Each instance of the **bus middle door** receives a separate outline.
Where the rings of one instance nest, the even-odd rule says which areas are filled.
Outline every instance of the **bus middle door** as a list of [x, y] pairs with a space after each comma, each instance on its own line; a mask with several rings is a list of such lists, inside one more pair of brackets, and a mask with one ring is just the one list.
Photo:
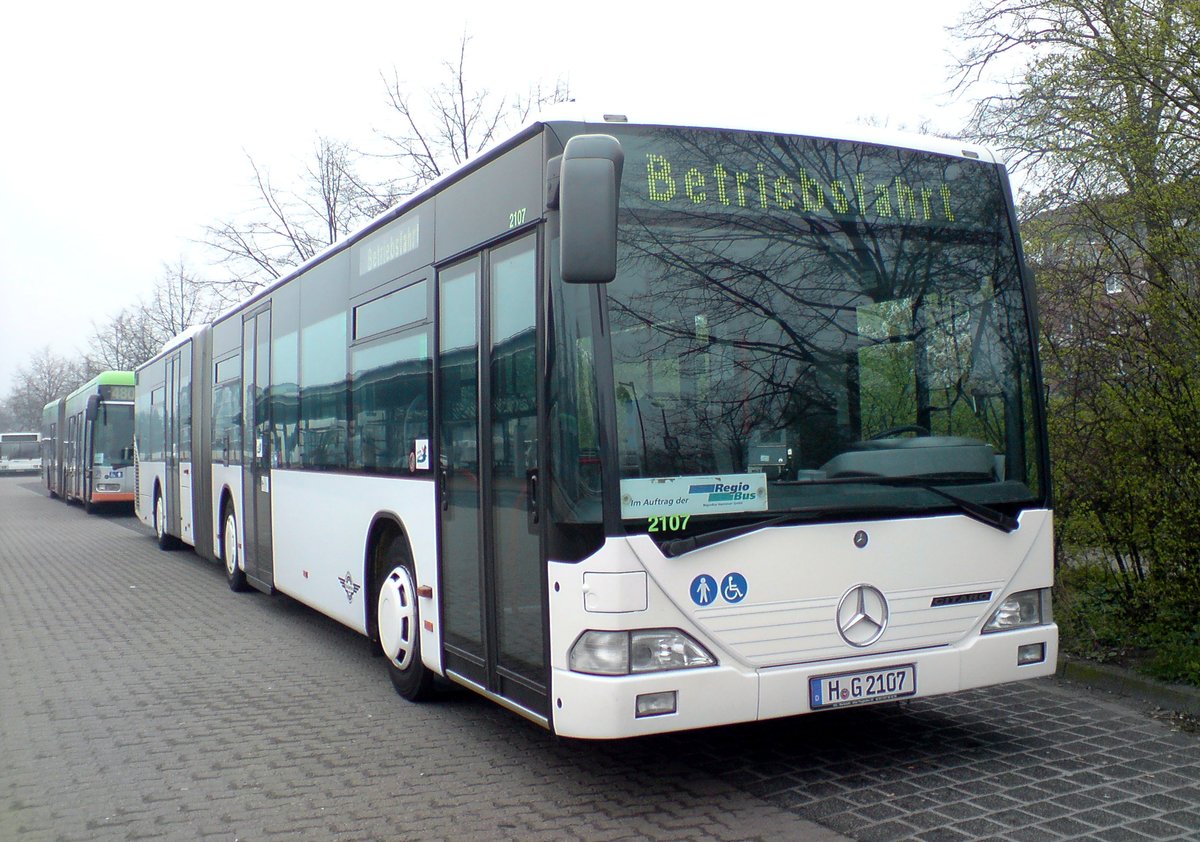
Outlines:
[[171, 535], [181, 536], [180, 475], [180, 449], [179, 445], [180, 409], [178, 397], [180, 377], [180, 354], [174, 354], [166, 362], [164, 393], [165, 408], [164, 420], [165, 486], [163, 490], [164, 496], [166, 532]]
[[269, 593], [274, 589], [271, 508], [269, 380], [270, 366], [271, 312], [266, 307], [246, 317], [244, 321], [242, 350], [244, 395], [242, 421], [243, 425], [243, 497], [244, 561], [247, 580], [258, 589]]

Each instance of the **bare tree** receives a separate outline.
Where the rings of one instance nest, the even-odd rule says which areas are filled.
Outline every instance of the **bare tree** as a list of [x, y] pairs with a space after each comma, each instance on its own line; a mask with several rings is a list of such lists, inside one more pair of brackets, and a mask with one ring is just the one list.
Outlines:
[[159, 344], [193, 326], [211, 321], [219, 311], [221, 303], [212, 296], [210, 284], [187, 267], [181, 257], [175, 264], [164, 264], [162, 273], [156, 283], [149, 299], [139, 306], [144, 312], [144, 319]]
[[93, 324], [93, 332], [85, 358], [90, 373], [102, 370], [132, 370], [156, 354], [167, 340], [193, 326], [209, 321], [217, 314], [218, 306], [205, 282], [190, 272], [181, 258], [176, 264], [165, 264], [149, 298], [123, 309], [106, 324]]
[[101, 324], [93, 323], [93, 331], [84, 360], [87, 375], [107, 370], [130, 371], [157, 353], [162, 343], [146, 320], [146, 312], [140, 304], [120, 310], [109, 322]]
[[[390, 81], [381, 73], [391, 110], [401, 118], [398, 131], [376, 131], [387, 147], [383, 153], [368, 154], [327, 136], [318, 137], [313, 153], [297, 176], [277, 183], [268, 167], [247, 154], [257, 199], [255, 207], [243, 216], [207, 225], [204, 242], [215, 250], [225, 277], [206, 281], [207, 288], [224, 303], [238, 302], [316, 255], [419, 188], [481, 152], [501, 134], [547, 104], [570, 99], [566, 83], [559, 78], [550, 88], [538, 82], [522, 94], [496, 95], [484, 87], [473, 87], [468, 81], [467, 66], [469, 35], [463, 34], [455, 60], [444, 62], [445, 79], [431, 90], [414, 96], [393, 67]], [[390, 171], [375, 179], [364, 177], [360, 169], [369, 160], [386, 162]]]
[[281, 187], [272, 180], [270, 170], [247, 155], [257, 196], [257, 206], [242, 218], [207, 225], [205, 242], [220, 255], [219, 264], [229, 273], [224, 279], [206, 281], [205, 287], [224, 303], [237, 302], [324, 250], [394, 202], [394, 196], [384, 187], [370, 184], [356, 173], [357, 154], [346, 143], [323, 136], [318, 139], [302, 174]]
[[40, 427], [43, 407], [51, 401], [63, 396], [83, 383], [86, 378], [86, 371], [82, 365], [52, 353], [47, 345], [36, 352], [25, 365], [18, 369], [14, 377], [15, 385], [7, 401], [9, 411], [19, 427], [35, 430]]
[[15, 430], [20, 426], [17, 422], [15, 417], [8, 405], [8, 397], [0, 401], [0, 430], [7, 431], [11, 431]]
[[382, 73], [389, 106], [400, 119], [397, 131], [376, 131], [390, 149], [383, 155], [399, 162], [403, 173], [397, 178], [400, 193], [411, 193], [457, 166], [476, 156], [507, 130], [525, 121], [540, 109], [552, 103], [570, 101], [569, 87], [561, 77], [548, 87], [538, 81], [522, 94], [496, 94], [485, 87], [476, 87], [468, 82], [467, 59], [470, 35], [463, 33], [456, 60], [443, 62], [444, 80], [423, 96], [415, 96], [393, 67], [390, 79]]

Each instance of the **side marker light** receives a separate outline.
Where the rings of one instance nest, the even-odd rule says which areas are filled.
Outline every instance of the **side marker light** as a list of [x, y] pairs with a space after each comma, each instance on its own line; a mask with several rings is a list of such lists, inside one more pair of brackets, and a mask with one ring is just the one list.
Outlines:
[[636, 696], [636, 717], [639, 718], [672, 714], [676, 713], [677, 707], [677, 690], [655, 693], [643, 694]]

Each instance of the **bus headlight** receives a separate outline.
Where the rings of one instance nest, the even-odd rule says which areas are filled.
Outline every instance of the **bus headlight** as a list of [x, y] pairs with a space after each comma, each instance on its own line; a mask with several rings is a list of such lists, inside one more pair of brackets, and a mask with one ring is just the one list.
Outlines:
[[988, 633], [1037, 626], [1049, 621], [1049, 606], [1050, 594], [1049, 589], [1037, 589], [1020, 592], [1010, 595], [1003, 600], [982, 628], [982, 633]]
[[569, 668], [575, 672], [604, 675], [622, 675], [710, 666], [717, 664], [715, 658], [690, 636], [677, 629], [648, 629], [629, 632], [599, 631], [586, 631], [574, 642], [569, 654]]

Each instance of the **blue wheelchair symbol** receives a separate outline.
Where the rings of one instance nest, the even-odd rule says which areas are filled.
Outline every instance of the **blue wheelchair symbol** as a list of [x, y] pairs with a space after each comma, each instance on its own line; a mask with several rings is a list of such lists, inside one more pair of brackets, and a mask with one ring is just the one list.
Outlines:
[[704, 607], [714, 602], [718, 594], [717, 582], [713, 577], [707, 574], [701, 574], [694, 579], [690, 586], [690, 594], [693, 602], [699, 606]]
[[748, 589], [747, 581], [743, 575], [737, 572], [733, 572], [726, 575], [721, 586], [721, 595], [728, 603], [736, 603], [744, 599], [747, 593]]

